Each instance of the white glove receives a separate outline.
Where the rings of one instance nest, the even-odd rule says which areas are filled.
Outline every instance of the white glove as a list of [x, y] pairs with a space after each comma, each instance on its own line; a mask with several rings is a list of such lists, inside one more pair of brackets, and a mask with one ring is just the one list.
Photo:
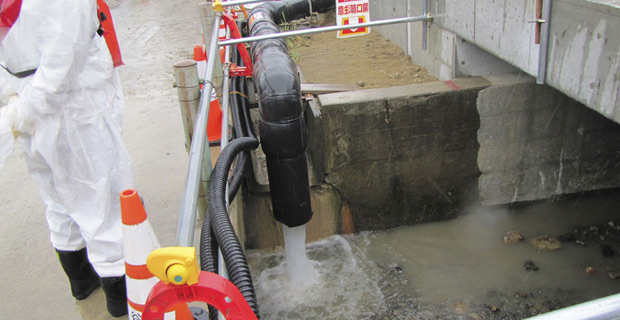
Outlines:
[[21, 103], [19, 97], [16, 95], [14, 95], [8, 99], [8, 104], [4, 107], [0, 108], [0, 126], [7, 127], [15, 134], [17, 135], [22, 133], [26, 133], [32, 135], [34, 134], [34, 129], [33, 125], [31, 121], [25, 117], [24, 113], [21, 109]]

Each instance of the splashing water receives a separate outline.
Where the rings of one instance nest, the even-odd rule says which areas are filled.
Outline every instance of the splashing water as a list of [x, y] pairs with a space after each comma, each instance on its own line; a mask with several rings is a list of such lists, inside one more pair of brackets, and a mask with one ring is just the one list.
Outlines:
[[[248, 251], [248, 258], [255, 281], [257, 297], [263, 319], [352, 319], [403, 320], [418, 319], [435, 320], [476, 318], [493, 319], [522, 319], [559, 308], [616, 293], [618, 286], [611, 276], [620, 273], [620, 257], [616, 254], [610, 257], [602, 255], [600, 245], [606, 244], [616, 249], [620, 247], [620, 223], [616, 214], [620, 209], [620, 192], [614, 192], [565, 200], [533, 203], [526, 206], [473, 208], [463, 215], [451, 220], [383, 231], [364, 232], [348, 236], [333, 236], [305, 246], [307, 257], [303, 253], [303, 240], [294, 254], [301, 254], [311, 267], [300, 267], [281, 249]], [[562, 250], [542, 251], [526, 241], [542, 234], [557, 237], [571, 232], [582, 244], [574, 240], [563, 243]], [[510, 230], [519, 230], [527, 240], [512, 245], [504, 244], [503, 237]], [[529, 272], [523, 263], [532, 260], [541, 269]], [[586, 273], [587, 267], [594, 267], [595, 273]], [[300, 273], [301, 280], [296, 280], [296, 272]], [[293, 235], [297, 240], [305, 236]]]
[[[375, 279], [369, 276], [356, 257], [358, 248], [353, 248], [345, 238], [340, 236], [334, 236], [308, 245], [307, 249], [310, 265], [311, 281], [306, 282], [302, 285], [298, 285], [296, 275], [292, 278], [288, 276], [289, 255], [285, 256], [281, 250], [267, 253], [263, 250], [248, 252], [248, 259], [252, 267], [253, 272], [258, 272], [254, 275], [257, 297], [263, 319], [373, 319], [377, 312], [386, 309], [384, 299]], [[292, 270], [295, 275], [300, 270]], [[369, 261], [362, 261], [363, 265]]]

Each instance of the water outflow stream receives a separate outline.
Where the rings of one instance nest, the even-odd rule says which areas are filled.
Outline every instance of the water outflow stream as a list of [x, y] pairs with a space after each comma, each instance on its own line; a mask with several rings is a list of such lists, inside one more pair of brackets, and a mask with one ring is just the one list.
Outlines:
[[317, 275], [314, 267], [318, 266], [317, 264], [307, 258], [306, 249], [306, 225], [290, 228], [283, 224], [281, 224], [283, 232], [285, 245], [285, 252], [287, 271], [291, 285], [298, 286], [312, 286], [317, 279]]
[[[540, 313], [620, 292], [620, 279], [611, 279], [620, 269], [620, 191], [585, 197], [537, 203], [516, 207], [469, 208], [462, 216], [448, 221], [425, 224], [385, 231], [367, 232], [349, 236], [334, 236], [305, 246], [312, 270], [293, 267], [293, 271], [313, 275], [314, 281], [295, 282], [286, 267], [290, 258], [280, 249], [249, 251], [248, 258], [256, 282], [257, 298], [264, 319], [521, 319]], [[541, 235], [552, 237], [572, 235], [558, 250], [545, 251], [528, 242]], [[504, 244], [504, 236], [511, 230], [518, 230], [525, 239], [515, 244]]]

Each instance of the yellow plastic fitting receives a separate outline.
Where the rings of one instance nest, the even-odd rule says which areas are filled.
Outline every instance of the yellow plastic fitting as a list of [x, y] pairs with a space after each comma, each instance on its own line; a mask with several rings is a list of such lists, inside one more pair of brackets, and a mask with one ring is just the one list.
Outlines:
[[183, 284], [191, 285], [197, 283], [200, 270], [196, 257], [196, 249], [193, 247], [167, 247], [157, 249], [151, 252], [147, 258], [147, 267], [150, 272], [166, 284], [185, 285]]
[[217, 11], [222, 12], [224, 11], [224, 9], [222, 5], [220, 0], [215, 0], [213, 4], [213, 8], [217, 13]]

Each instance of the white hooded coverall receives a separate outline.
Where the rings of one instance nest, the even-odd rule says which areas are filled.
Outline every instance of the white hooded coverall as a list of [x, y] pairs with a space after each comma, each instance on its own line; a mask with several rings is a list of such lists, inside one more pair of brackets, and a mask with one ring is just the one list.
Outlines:
[[9, 85], [20, 97], [13, 102], [22, 122], [14, 127], [32, 127], [31, 133], [21, 133], [22, 147], [30, 174], [38, 186], [46, 207], [46, 216], [53, 246], [62, 251], [74, 251], [87, 247], [90, 262], [101, 277], [116, 277], [124, 274], [121, 221], [119, 195], [123, 189], [133, 188], [133, 175], [129, 156], [121, 140], [121, 109], [124, 105], [120, 83], [104, 38], [97, 35], [98, 23], [96, 0], [23, 0], [19, 16], [0, 44], [0, 64], [13, 74], [37, 68], [35, 73], [24, 78], [14, 77], [2, 68], [0, 85]]

